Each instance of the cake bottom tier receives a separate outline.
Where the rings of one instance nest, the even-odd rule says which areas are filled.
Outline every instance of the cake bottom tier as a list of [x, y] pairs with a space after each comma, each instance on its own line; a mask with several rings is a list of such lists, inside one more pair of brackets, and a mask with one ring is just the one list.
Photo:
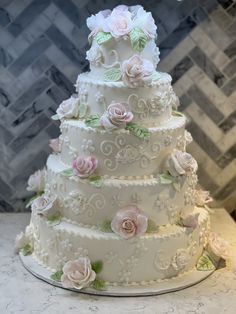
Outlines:
[[202, 253], [203, 249], [207, 242], [209, 227], [209, 215], [203, 208], [196, 208], [195, 211], [199, 212], [199, 225], [195, 230], [178, 226], [160, 227], [159, 233], [149, 234], [128, 240], [121, 239], [120, 237], [112, 233], [105, 233], [95, 229], [89, 229], [63, 221], [60, 224], [52, 226], [41, 216], [32, 213], [31, 225], [34, 249], [33, 257], [42, 265], [52, 272], [60, 270], [67, 261], [76, 259], [82, 256], [88, 256], [91, 262], [102, 261], [103, 265], [102, 271], [99, 275], [108, 285], [135, 286], [146, 284], [152, 284], [156, 282], [178, 276], [193, 269]]

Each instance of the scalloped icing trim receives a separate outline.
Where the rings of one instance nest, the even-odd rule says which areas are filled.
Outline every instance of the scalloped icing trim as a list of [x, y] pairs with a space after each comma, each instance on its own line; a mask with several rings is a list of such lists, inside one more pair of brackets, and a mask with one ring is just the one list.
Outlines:
[[[131, 133], [127, 130], [123, 129], [112, 130], [114, 131], [110, 132], [104, 129], [88, 127], [85, 125], [84, 121], [80, 120], [72, 119], [67, 119], [69, 120], [65, 120], [62, 122], [60, 127], [63, 133], [63, 129], [74, 128], [80, 128], [81, 130], [82, 131], [90, 133], [109, 134], [109, 133], [118, 134], [127, 134]], [[186, 117], [185, 116], [181, 117], [171, 116], [171, 118], [167, 121], [166, 121], [165, 125], [155, 126], [157, 127], [151, 127], [147, 128], [151, 133], [162, 132], [164, 131], [169, 132], [185, 126], [186, 121]], [[170, 125], [172, 124], [177, 124], [175, 125]]]
[[[122, 82], [121, 81], [117, 82], [108, 82], [100, 80], [97, 80], [91, 77], [90, 78], [91, 72], [84, 72], [86, 73], [79, 74], [76, 82], [75, 87], [80, 84], [80, 81], [89, 84], [91, 84], [95, 86], [97, 85], [102, 86], [120, 88], [130, 88], [127, 86]], [[162, 72], [155, 72], [160, 75], [160, 79], [154, 80], [147, 86], [145, 86], [143, 87], [149, 88], [154, 86], [158, 86], [162, 85], [171, 84], [172, 78], [168, 73]]]

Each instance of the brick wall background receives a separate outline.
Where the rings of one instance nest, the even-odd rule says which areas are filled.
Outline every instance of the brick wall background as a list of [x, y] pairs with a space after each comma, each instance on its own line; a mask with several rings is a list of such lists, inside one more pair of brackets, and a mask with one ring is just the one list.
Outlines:
[[[120, 1], [90, 0], [0, 0], [0, 172], [0, 211], [22, 211], [26, 200], [29, 196], [25, 189], [28, 176], [38, 168], [43, 167], [49, 153], [48, 142], [50, 138], [59, 136], [58, 124], [50, 119], [60, 102], [74, 92], [73, 84], [78, 74], [89, 69], [84, 53], [88, 49], [87, 38], [88, 32], [85, 21], [88, 16], [102, 9], [115, 7]], [[236, 90], [236, 0], [168, 0], [162, 1], [154, 0], [138, 1], [123, 1], [124, 4], [142, 4], [147, 10], [152, 12], [158, 26], [158, 44], [160, 48], [162, 61], [159, 65], [159, 70], [169, 72], [173, 78], [174, 88], [181, 101], [181, 109], [189, 118], [188, 128], [195, 139], [188, 149], [200, 163], [198, 173], [201, 185], [211, 191], [216, 200], [232, 211], [236, 206]]]

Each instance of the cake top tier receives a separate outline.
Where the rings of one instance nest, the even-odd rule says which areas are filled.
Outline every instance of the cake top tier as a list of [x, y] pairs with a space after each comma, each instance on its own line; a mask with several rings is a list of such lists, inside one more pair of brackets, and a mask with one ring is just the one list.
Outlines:
[[146, 12], [141, 5], [132, 6], [120, 5], [111, 10], [107, 10], [101, 11], [95, 15], [90, 16], [87, 20], [87, 25], [91, 32], [89, 36], [89, 40], [92, 44], [90, 49], [87, 53], [87, 59], [89, 59], [91, 71], [95, 77], [100, 76], [109, 69], [114, 68], [121, 68], [123, 63], [133, 57], [137, 56], [142, 59], [142, 62], [148, 72], [154, 71], [159, 60], [159, 50], [155, 43], [157, 27], [150, 12]]

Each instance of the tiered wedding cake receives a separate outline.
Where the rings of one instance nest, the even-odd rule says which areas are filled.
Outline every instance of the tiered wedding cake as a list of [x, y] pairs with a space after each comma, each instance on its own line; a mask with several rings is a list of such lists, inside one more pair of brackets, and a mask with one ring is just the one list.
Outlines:
[[31, 222], [26, 231], [18, 236], [17, 244], [24, 256], [30, 254], [41, 265], [49, 270], [53, 279], [59, 281], [64, 287], [79, 289], [83, 288], [108, 289], [112, 286], [121, 286], [132, 287], [153, 285], [164, 280], [170, 282], [174, 278], [190, 273], [198, 263], [198, 269], [211, 269], [213, 266], [207, 254], [202, 255], [209, 239], [209, 215], [205, 205], [210, 199], [207, 192], [196, 190], [197, 178], [196, 174], [197, 163], [191, 155], [185, 152], [186, 146], [191, 140], [191, 136], [185, 129], [186, 118], [177, 111], [178, 99], [171, 86], [171, 75], [155, 71], [159, 58], [159, 51], [155, 43], [156, 33], [156, 26], [151, 14], [146, 12], [141, 6], [128, 7], [121, 5], [112, 10], [106, 10], [88, 18], [87, 23], [91, 31], [89, 38], [92, 46], [87, 53], [91, 71], [78, 76], [76, 87], [77, 94], [61, 103], [54, 118], [61, 121], [61, 136], [50, 143], [54, 151], [47, 161], [46, 169], [37, 172], [29, 178], [28, 189], [37, 192], [37, 197], [31, 201], [32, 215]]

